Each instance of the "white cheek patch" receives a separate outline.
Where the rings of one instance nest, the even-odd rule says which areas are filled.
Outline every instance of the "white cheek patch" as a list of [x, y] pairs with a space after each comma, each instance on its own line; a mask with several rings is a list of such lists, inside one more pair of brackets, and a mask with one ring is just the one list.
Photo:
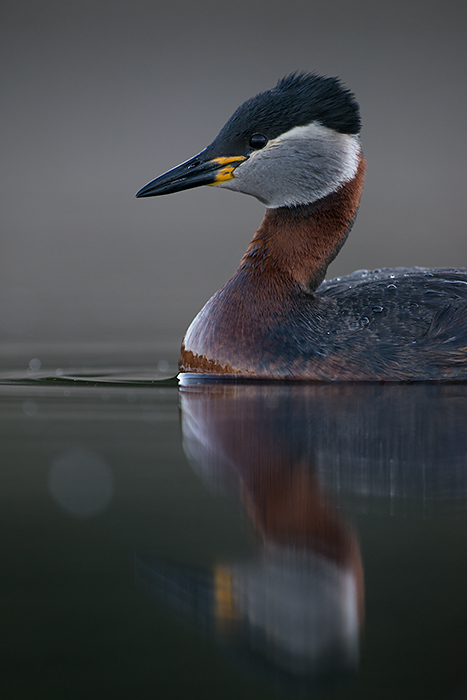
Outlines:
[[339, 133], [316, 122], [313, 122], [308, 125], [295, 127], [268, 143], [265, 149], [279, 147], [290, 142], [298, 143], [303, 142], [314, 143], [318, 151], [318, 145], [320, 145], [323, 152], [320, 157], [328, 152], [333, 152], [334, 156], [338, 156], [342, 169], [342, 179], [340, 184], [350, 181], [355, 175], [359, 164], [359, 159], [361, 151], [360, 141], [358, 136]]
[[252, 154], [249, 159], [235, 169], [233, 179], [223, 184], [226, 188], [250, 194], [256, 197], [270, 208], [311, 203], [331, 193], [355, 176], [360, 160], [361, 148], [358, 136], [339, 133], [316, 122], [307, 125], [296, 127], [269, 142], [266, 147]]

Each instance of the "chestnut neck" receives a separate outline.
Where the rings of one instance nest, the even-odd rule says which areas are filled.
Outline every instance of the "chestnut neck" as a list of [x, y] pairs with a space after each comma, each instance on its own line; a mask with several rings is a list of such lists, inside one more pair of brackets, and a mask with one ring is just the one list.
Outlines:
[[298, 285], [305, 292], [313, 292], [323, 281], [328, 266], [336, 256], [347, 238], [356, 216], [364, 181], [365, 162], [362, 154], [354, 178], [326, 197], [313, 203], [294, 207], [282, 207], [274, 209], [267, 209], [262, 222], [240, 263], [239, 272], [255, 277], [266, 276], [271, 284], [278, 277], [285, 277], [292, 286]]

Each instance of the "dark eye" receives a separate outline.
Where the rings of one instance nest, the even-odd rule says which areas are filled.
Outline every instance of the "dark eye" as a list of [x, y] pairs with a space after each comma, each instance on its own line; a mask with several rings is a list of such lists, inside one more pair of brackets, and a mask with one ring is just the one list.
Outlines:
[[253, 134], [250, 139], [249, 144], [250, 147], [256, 150], [261, 149], [267, 144], [268, 140], [264, 135], [260, 134]]

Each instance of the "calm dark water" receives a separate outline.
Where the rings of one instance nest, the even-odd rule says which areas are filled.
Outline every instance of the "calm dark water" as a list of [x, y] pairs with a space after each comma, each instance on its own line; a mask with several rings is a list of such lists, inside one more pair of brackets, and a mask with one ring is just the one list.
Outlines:
[[0, 691], [5, 698], [372, 698], [467, 698], [467, 429], [467, 385], [377, 385], [223, 384], [178, 386], [176, 381], [160, 381], [160, 373], [121, 372], [74, 380], [44, 372], [3, 375], [0, 394], [2, 532], [1, 543], [2, 667]]

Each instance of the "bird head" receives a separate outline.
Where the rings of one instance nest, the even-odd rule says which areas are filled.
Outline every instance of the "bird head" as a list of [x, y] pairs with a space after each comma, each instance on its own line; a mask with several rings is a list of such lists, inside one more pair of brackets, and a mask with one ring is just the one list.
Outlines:
[[280, 80], [275, 87], [251, 98], [238, 107], [211, 144], [197, 155], [153, 180], [137, 193], [136, 197], [148, 197], [176, 192], [204, 185], [218, 186], [254, 196], [269, 208], [288, 207], [311, 203], [326, 196], [354, 177], [358, 167], [361, 151], [359, 138], [360, 124], [359, 108], [352, 93], [345, 88], [337, 78], [301, 73], [287, 76]]

